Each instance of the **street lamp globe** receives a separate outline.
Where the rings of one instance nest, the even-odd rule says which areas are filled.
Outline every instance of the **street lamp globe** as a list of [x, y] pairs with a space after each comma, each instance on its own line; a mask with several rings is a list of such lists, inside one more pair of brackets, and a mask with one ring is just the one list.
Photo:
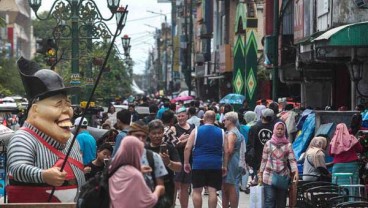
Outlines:
[[125, 51], [130, 44], [130, 40], [131, 38], [126, 34], [120, 39], [122, 39], [122, 43], [124, 50]]
[[[122, 6], [121, 6], [117, 8], [116, 13], [116, 21], [118, 29], [121, 30], [123, 29], [126, 23], [127, 18], [128, 10]], [[123, 18], [123, 19], [120, 25], [120, 20], [122, 16]]]
[[35, 13], [37, 12], [41, 5], [42, 1], [43, 0], [30, 0], [28, 1], [30, 6]]
[[120, 3], [120, 0], [107, 0], [108, 8], [110, 9], [111, 13], [115, 14], [116, 13]]

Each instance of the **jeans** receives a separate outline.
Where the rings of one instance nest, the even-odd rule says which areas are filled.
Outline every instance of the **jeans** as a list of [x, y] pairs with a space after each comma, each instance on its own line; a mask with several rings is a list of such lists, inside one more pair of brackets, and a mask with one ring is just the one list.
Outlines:
[[264, 192], [265, 208], [285, 208], [286, 206], [286, 201], [288, 192], [287, 190], [279, 189], [267, 184], [263, 184], [264, 186]]

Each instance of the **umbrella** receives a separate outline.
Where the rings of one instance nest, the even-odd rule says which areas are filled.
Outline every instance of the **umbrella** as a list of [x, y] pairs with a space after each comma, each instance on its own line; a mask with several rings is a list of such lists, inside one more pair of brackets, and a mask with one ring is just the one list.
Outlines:
[[229, 94], [222, 98], [219, 102], [221, 104], [242, 104], [245, 99], [245, 96], [244, 95], [231, 93], [232, 94]]
[[178, 101], [186, 101], [191, 100], [194, 98], [191, 96], [179, 96], [181, 97], [177, 97], [171, 100], [171, 103], [174, 103]]

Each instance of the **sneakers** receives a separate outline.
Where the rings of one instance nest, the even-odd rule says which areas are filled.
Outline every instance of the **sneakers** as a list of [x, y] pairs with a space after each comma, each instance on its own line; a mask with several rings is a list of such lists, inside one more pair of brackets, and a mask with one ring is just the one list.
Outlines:
[[246, 194], [249, 194], [250, 192], [250, 190], [248, 186], [246, 189], [242, 189], [241, 187], [238, 189]]

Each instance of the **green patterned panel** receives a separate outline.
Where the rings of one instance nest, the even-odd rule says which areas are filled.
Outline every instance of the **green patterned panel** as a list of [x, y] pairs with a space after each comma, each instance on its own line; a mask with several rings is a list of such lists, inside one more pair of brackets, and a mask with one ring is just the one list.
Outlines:
[[246, 89], [246, 100], [248, 100], [248, 103], [250, 108], [254, 108], [256, 105], [256, 101], [257, 97], [255, 93], [257, 92], [258, 85], [256, 84], [258, 83], [257, 78], [257, 69], [258, 65], [257, 56], [257, 52], [258, 48], [256, 40], [256, 30], [252, 29], [247, 29], [246, 36], [247, 38], [245, 50], [245, 63], [246, 75], [245, 73], [246, 86], [245, 91]]
[[238, 69], [236, 73], [235, 78], [233, 80], [233, 84], [235, 92], [235, 93], [240, 94], [241, 94], [244, 84], [243, 77], [240, 69]]
[[234, 54], [234, 59], [233, 82], [232, 80], [234, 91], [235, 93], [244, 95], [243, 93], [245, 92], [244, 87], [245, 81], [244, 83], [245, 71], [245, 66], [244, 47], [243, 36], [239, 35], [236, 38], [236, 42], [235, 42], [233, 54]]

